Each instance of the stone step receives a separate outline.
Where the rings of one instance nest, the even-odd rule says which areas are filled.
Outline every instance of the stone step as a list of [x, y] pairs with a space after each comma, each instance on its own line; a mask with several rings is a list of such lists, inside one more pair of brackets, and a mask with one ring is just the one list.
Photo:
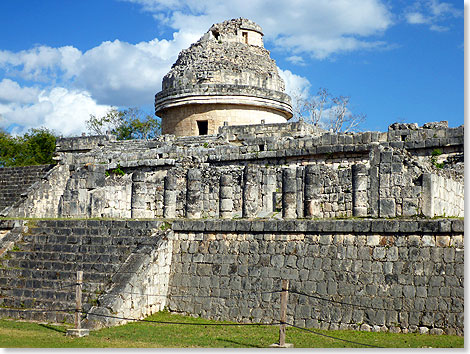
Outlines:
[[37, 310], [33, 311], [29, 309], [12, 309], [4, 308], [0, 307], [0, 318], [13, 318], [28, 321], [35, 321], [42, 322], [63, 324], [64, 323], [74, 323], [74, 313], [69, 313], [50, 311], [45, 311]]
[[[117, 252], [116, 247], [103, 247], [102, 252], [97, 251], [93, 253], [91, 252], [68, 252], [51, 252], [27, 250], [8, 252], [8, 259], [25, 260], [45, 261], [66, 262], [101, 262], [105, 264], [110, 263], [120, 263], [128, 256], [122, 252]], [[121, 247], [123, 251], [127, 251], [127, 246], [125, 249]], [[5, 260], [0, 259], [0, 263]]]
[[[57, 302], [68, 305], [75, 302], [75, 290], [71, 288], [67, 291], [62, 290], [42, 289], [13, 288], [11, 289], [0, 289], [0, 303], [4, 306], [17, 308], [21, 307], [36, 308], [45, 308], [52, 302]], [[22, 302], [25, 305], [21, 305]]]
[[33, 222], [35, 228], [49, 228], [53, 229], [58, 228], [84, 228], [89, 229], [93, 228], [110, 229], [117, 229], [126, 228], [135, 230], [139, 229], [144, 230], [161, 227], [162, 221], [156, 220], [141, 221], [137, 220], [103, 220], [81, 219], [67, 219], [65, 220], [38, 220]]
[[[36, 278], [14, 278], [4, 276], [0, 278], [0, 289], [6, 289], [6, 290], [14, 288], [31, 289], [51, 289], [56, 290], [75, 289], [75, 280], [67, 280], [63, 281], [59, 280], [42, 279]], [[104, 283], [103, 279], [97, 282], [93, 282], [87, 281], [82, 284], [82, 288], [83, 292], [94, 292], [103, 290], [106, 284]]]
[[120, 263], [112, 263], [90, 262], [72, 262], [50, 261], [35, 260], [15, 259], [10, 259], [6, 260], [3, 260], [3, 266], [7, 269], [11, 268], [12, 269], [30, 269], [36, 271], [42, 270], [61, 271], [75, 271], [82, 270], [86, 272], [96, 271], [102, 273], [111, 273], [120, 266]]
[[[57, 235], [24, 235], [22, 243], [25, 244], [27, 243], [40, 244], [81, 245], [127, 245], [131, 246], [135, 245], [150, 244], [154, 245], [160, 238], [149, 236], [142, 236], [138, 237], [132, 236], [82, 236], [71, 235], [69, 236]], [[17, 245], [21, 250], [21, 242]]]
[[[113, 254], [121, 256], [123, 255], [127, 255], [135, 249], [135, 246], [117, 245], [89, 245], [67, 244], [64, 245], [60, 244], [35, 243], [37, 244], [27, 244], [19, 245], [21, 252], [44, 253], [58, 253], [69, 254], [74, 253], [78, 254], [107, 255]], [[10, 252], [8, 256], [12, 256], [14, 252]]]
[[[36, 279], [59, 280], [74, 283], [76, 279], [76, 271], [66, 271], [42, 270], [20, 269], [10, 269], [0, 268], [0, 279], [4, 277], [12, 279], [18, 278], [31, 279]], [[83, 282], [90, 283], [100, 283], [109, 278], [116, 272], [104, 273], [93, 271], [92, 272], [84, 271], [83, 278]]]

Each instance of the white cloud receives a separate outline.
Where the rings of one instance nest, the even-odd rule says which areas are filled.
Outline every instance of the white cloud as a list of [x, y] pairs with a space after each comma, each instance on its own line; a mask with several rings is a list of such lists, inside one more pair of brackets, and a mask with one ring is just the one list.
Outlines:
[[30, 87], [22, 87], [16, 82], [9, 79], [3, 79], [0, 83], [0, 103], [7, 103], [11, 102], [24, 103], [31, 103], [36, 102], [40, 90], [38, 88]]
[[306, 64], [303, 57], [295, 55], [294, 55], [286, 58], [286, 60], [290, 62], [295, 65], [303, 66], [307, 65]]
[[[50, 90], [42, 90], [32, 87], [20, 87], [17, 83], [10, 80], [3, 80], [0, 84], [0, 93], [10, 93], [2, 96], [5, 100], [0, 103], [0, 127], [6, 128], [12, 126], [16, 126], [15, 133], [20, 134], [31, 128], [45, 127], [55, 131], [64, 135], [78, 135], [86, 130], [85, 123], [89, 118], [90, 114], [101, 116], [105, 114], [112, 106], [98, 105], [88, 92], [84, 91], [72, 91], [62, 87], [57, 87]], [[30, 93], [30, 100], [22, 101], [14, 96], [14, 92], [25, 93]], [[7, 91], [10, 86], [11, 91]]]
[[315, 1], [307, 0], [296, 0], [290, 3], [283, 0], [229, 0], [225, 1], [209, 0], [203, 2], [196, 0], [126, 0], [131, 2], [141, 4], [145, 10], [153, 13], [156, 18], [177, 30], [190, 31], [201, 33], [206, 31], [211, 24], [235, 17], [246, 17], [252, 19], [263, 27], [267, 40], [272, 41], [277, 48], [289, 51], [294, 51], [294, 54], [305, 53], [317, 58], [324, 58], [339, 52], [378, 47], [382, 46], [384, 42], [366, 39], [367, 37], [379, 34], [386, 30], [392, 23], [392, 15], [386, 6], [379, 0], [319, 0]]
[[429, 30], [441, 32], [446, 31], [450, 28], [441, 24], [440, 23], [452, 18], [463, 17], [463, 12], [455, 8], [451, 3], [441, 2], [438, 0], [417, 0], [405, 10], [404, 17], [407, 23], [412, 24], [421, 24], [428, 25]]
[[47, 82], [53, 85], [58, 81], [60, 85], [68, 85], [79, 91], [87, 91], [100, 104], [120, 106], [136, 106], [153, 102], [154, 96], [161, 88], [162, 77], [167, 73], [178, 55], [179, 51], [198, 39], [199, 34], [180, 32], [175, 32], [172, 40], [154, 40], [132, 44], [116, 40], [112, 42], [108, 41], [83, 53], [71, 46], [56, 48], [43, 46], [15, 53], [8, 51], [0, 51], [0, 68], [10, 75], [37, 82]]
[[422, 14], [418, 12], [411, 12], [406, 14], [405, 15], [406, 19], [408, 23], [413, 24], [421, 24], [428, 23], [429, 19], [427, 18]]
[[154, 99], [154, 95], [161, 89], [161, 82], [163, 77], [169, 70], [181, 49], [188, 46], [192, 42], [198, 39], [198, 35], [177, 32], [172, 41], [154, 39], [148, 42], [142, 42], [134, 45], [116, 40], [112, 42], [106, 42], [84, 53], [78, 62], [74, 74], [76, 78], [75, 82], [80, 87], [90, 92], [100, 103], [125, 106], [133, 106], [151, 103]]
[[12, 71], [11, 74], [17, 75], [29, 80], [40, 81], [49, 81], [56, 78], [59, 74], [58, 70], [67, 73], [74, 67], [81, 54], [79, 50], [70, 46], [66, 46], [58, 48], [53, 48], [45, 46], [40, 46], [32, 49], [20, 51], [16, 53], [8, 51], [0, 51], [0, 67]]
[[285, 82], [285, 89], [286, 93], [292, 96], [298, 96], [306, 99], [309, 95], [309, 91], [311, 86], [311, 84], [307, 78], [294, 74], [291, 71], [278, 68], [279, 74]]

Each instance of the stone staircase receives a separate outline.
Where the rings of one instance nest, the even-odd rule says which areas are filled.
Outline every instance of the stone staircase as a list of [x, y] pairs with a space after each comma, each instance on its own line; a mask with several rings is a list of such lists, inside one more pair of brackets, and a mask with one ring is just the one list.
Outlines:
[[14, 167], [6, 168], [0, 168], [0, 212], [4, 209], [14, 204], [20, 199], [22, 193], [26, 192], [31, 185], [40, 180], [54, 165], [37, 165], [35, 166]]
[[[75, 307], [75, 293], [76, 271], [83, 270], [83, 310], [88, 311], [92, 306], [96, 306], [99, 298], [112, 284], [117, 274], [126, 272], [127, 260], [132, 258], [134, 263], [137, 255], [153, 248], [160, 238], [158, 232], [162, 223], [157, 221], [54, 220], [28, 221], [20, 236], [8, 251], [2, 246], [2, 237], [0, 236], [0, 264], [0, 317], [61, 323], [66, 322], [73, 323], [73, 311]], [[68, 312], [55, 312], [60, 310], [73, 310]], [[3, 239], [8, 239], [7, 234]]]

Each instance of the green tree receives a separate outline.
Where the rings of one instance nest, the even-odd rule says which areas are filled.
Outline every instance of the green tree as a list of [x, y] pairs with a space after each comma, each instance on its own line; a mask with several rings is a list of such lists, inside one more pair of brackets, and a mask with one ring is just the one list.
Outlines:
[[161, 128], [160, 119], [148, 114], [137, 108], [130, 108], [126, 110], [118, 110], [113, 108], [107, 112], [105, 116], [101, 117], [90, 115], [90, 119], [86, 123], [89, 130], [94, 134], [103, 135], [109, 131], [111, 134], [116, 136], [118, 140], [143, 139], [152, 139], [161, 134]]
[[56, 137], [52, 132], [45, 128], [40, 128], [38, 129], [31, 129], [22, 136], [13, 136], [4, 130], [0, 130], [0, 166], [3, 167], [22, 166], [44, 164], [50, 164], [55, 163], [53, 159], [56, 143]]

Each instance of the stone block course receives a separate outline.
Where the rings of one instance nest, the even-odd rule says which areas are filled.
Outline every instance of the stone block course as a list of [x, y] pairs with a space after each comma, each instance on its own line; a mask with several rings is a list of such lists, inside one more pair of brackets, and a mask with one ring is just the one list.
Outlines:
[[[457, 266], [463, 266], [463, 258], [449, 245], [429, 242], [439, 237], [459, 238], [459, 234], [424, 234], [419, 231], [421, 227], [431, 227], [428, 220], [414, 220], [406, 226], [401, 226], [402, 220], [367, 220], [338, 220], [334, 221], [318, 220], [315, 231], [309, 231], [308, 225], [315, 221], [308, 221], [306, 230], [302, 233], [291, 229], [292, 221], [267, 221], [264, 226], [271, 237], [255, 238], [253, 233], [253, 222], [258, 224], [263, 221], [237, 220], [236, 224], [241, 231], [225, 230], [223, 226], [215, 233], [222, 233], [232, 258], [230, 267], [224, 273], [230, 280], [223, 290], [228, 295], [243, 293], [247, 295], [257, 289], [264, 291], [275, 290], [281, 279], [290, 279], [292, 288], [303, 293], [334, 299], [346, 303], [358, 304], [363, 307], [336, 306], [301, 295], [290, 294], [289, 312], [293, 320], [308, 324], [320, 319], [326, 328], [355, 328], [357, 323], [366, 322], [368, 326], [390, 331], [412, 331], [415, 325], [437, 333], [462, 333], [463, 323], [450, 319], [449, 315], [458, 316], [461, 302], [453, 302], [452, 297], [463, 284], [455, 280], [464, 275], [454, 276], [451, 269]], [[254, 296], [252, 305], [236, 302], [231, 305], [212, 301], [212, 307], [196, 313], [207, 317], [246, 321], [277, 321], [275, 313], [266, 311], [274, 306], [273, 298]], [[182, 294], [177, 280], [180, 274], [190, 278], [198, 275], [182, 264], [173, 268], [170, 280], [170, 296]], [[215, 266], [225, 258], [216, 247], [211, 251], [199, 248], [201, 262], [212, 264], [211, 272], [217, 277], [220, 271], [214, 272]], [[197, 310], [175, 296], [170, 303], [170, 310], [188, 312]], [[196, 287], [184, 287], [184, 295], [189, 296], [209, 290], [199, 282]], [[354, 225], [357, 221], [371, 226], [372, 234], [362, 233]], [[449, 230], [438, 223], [448, 223], [447, 219], [431, 221], [434, 230]], [[217, 282], [211, 282], [210, 289], [216, 294], [222, 291]], [[202, 237], [197, 243], [214, 242], [208, 239], [209, 232], [207, 228]], [[257, 258], [250, 261], [246, 254], [260, 254]], [[447, 271], [443, 274], [438, 264], [445, 264]], [[440, 254], [439, 260], [431, 261], [434, 255]], [[244, 222], [247, 226], [239, 227]], [[273, 222], [277, 227], [268, 224]], [[257, 311], [249, 311], [255, 307]], [[235, 311], [234, 304], [239, 311]]]

